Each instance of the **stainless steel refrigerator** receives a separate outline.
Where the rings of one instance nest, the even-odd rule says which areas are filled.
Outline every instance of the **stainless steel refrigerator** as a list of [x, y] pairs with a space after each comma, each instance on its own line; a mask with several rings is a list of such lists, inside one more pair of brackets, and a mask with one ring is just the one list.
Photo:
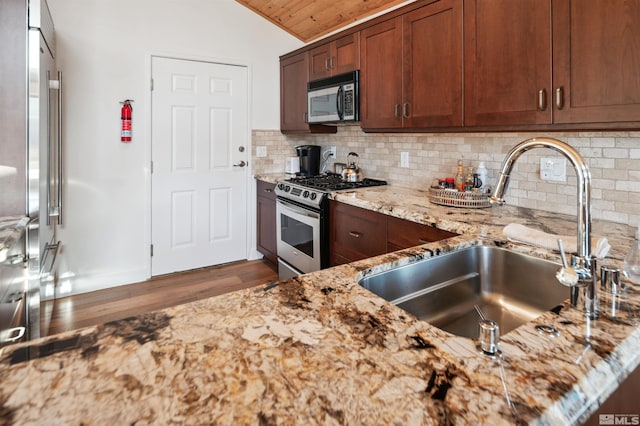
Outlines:
[[57, 227], [62, 226], [62, 186], [63, 182], [62, 165], [62, 136], [61, 117], [62, 87], [61, 72], [56, 71], [54, 25], [46, 0], [0, 0], [0, 51], [3, 56], [0, 61], [0, 165], [16, 171], [12, 177], [3, 179], [0, 200], [0, 216], [24, 215], [29, 218], [25, 250], [27, 255], [30, 280], [26, 287], [29, 338], [39, 337], [39, 310], [41, 297], [47, 298], [47, 288], [55, 284], [55, 261], [61, 245], [57, 238]]

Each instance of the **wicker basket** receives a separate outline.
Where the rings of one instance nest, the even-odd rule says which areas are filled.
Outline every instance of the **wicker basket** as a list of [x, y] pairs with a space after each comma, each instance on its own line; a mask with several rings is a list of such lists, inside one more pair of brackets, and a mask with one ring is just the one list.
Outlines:
[[486, 208], [491, 206], [488, 198], [488, 194], [475, 192], [461, 192], [444, 189], [429, 188], [429, 201], [433, 203], [446, 206], [470, 208]]

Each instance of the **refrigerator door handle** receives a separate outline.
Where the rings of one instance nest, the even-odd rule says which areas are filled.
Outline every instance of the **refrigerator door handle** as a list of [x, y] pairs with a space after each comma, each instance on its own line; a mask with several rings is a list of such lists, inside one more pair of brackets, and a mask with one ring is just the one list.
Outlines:
[[58, 173], [57, 187], [58, 197], [58, 212], [57, 223], [62, 226], [63, 220], [63, 198], [62, 194], [63, 170], [62, 141], [62, 72], [58, 71], [58, 102], [57, 117], [58, 121], [57, 124], [57, 145], [58, 167], [57, 169]]
[[[58, 71], [58, 80], [51, 80], [49, 71], [46, 72], [50, 90], [46, 93], [49, 107], [49, 113], [47, 119], [48, 137], [47, 178], [47, 206], [48, 210], [47, 221], [47, 225], [51, 225], [51, 217], [56, 217], [57, 224], [62, 225], [62, 127], [62, 73]], [[55, 164], [56, 178], [56, 203], [52, 206], [51, 198], [52, 182], [52, 162], [54, 161], [51, 154], [52, 146], [51, 117], [50, 89], [51, 90], [57, 90], [57, 107], [56, 138]]]
[[52, 166], [51, 161], [51, 147], [52, 143], [51, 120], [51, 97], [50, 90], [53, 84], [51, 78], [50, 71], [46, 70], [46, 76], [49, 90], [46, 90], [47, 106], [47, 147], [46, 177], [46, 199], [47, 213], [46, 222], [47, 226], [51, 225], [52, 208], [51, 205], [51, 188], [52, 184], [51, 179], [51, 170]]

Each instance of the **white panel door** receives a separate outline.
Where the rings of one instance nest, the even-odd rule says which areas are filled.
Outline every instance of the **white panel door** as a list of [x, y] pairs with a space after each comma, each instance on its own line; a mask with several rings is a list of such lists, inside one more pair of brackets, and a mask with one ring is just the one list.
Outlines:
[[247, 256], [247, 189], [248, 95], [248, 77], [246, 67], [158, 57], [152, 57], [153, 90], [152, 95], [152, 236], [153, 252], [151, 268], [152, 276], [186, 270], [243, 259]]

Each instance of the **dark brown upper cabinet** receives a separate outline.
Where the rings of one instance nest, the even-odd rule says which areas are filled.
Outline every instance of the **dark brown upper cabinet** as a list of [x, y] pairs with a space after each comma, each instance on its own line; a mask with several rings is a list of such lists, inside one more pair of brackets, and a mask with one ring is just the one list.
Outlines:
[[553, 0], [553, 82], [551, 98], [554, 109], [554, 123], [636, 122], [640, 121], [640, 0]]
[[306, 109], [306, 82], [359, 68], [354, 54], [359, 48], [361, 128], [366, 131], [480, 131], [601, 130], [640, 129], [640, 0], [419, 0], [378, 17], [281, 58], [282, 75], [297, 74], [294, 78], [283, 77], [283, 128], [288, 132], [314, 132], [304, 120]]
[[551, 32], [550, 21], [551, 5], [549, 0], [465, 0], [464, 34], [465, 40], [464, 62], [465, 70], [464, 98], [465, 102], [465, 126], [534, 124], [551, 123], [551, 107], [549, 103], [551, 67]]
[[419, 129], [462, 126], [462, 4], [461, 0], [441, 0], [361, 31], [361, 125], [364, 130], [391, 129]]
[[462, 0], [443, 0], [406, 14], [403, 19], [403, 86], [404, 90], [403, 117], [403, 128], [428, 128], [458, 126], [462, 126], [462, 92], [463, 88], [462, 77]]
[[465, 126], [490, 126], [528, 128], [534, 129], [539, 125], [554, 125], [544, 127], [549, 129], [594, 128], [615, 128], [626, 122], [622, 127], [637, 127], [640, 120], [640, 27], [640, 0], [614, 0], [605, 2], [594, 0], [520, 0], [516, 2], [505, 0], [465, 0], [464, 28], [465, 32]]
[[402, 17], [397, 17], [366, 29], [361, 32], [361, 40], [360, 111], [361, 125], [363, 129], [374, 128], [392, 129], [402, 127], [402, 120], [400, 114], [402, 99]]
[[312, 81], [349, 72], [360, 68], [360, 34], [357, 32], [345, 36], [333, 41], [314, 48], [309, 51], [309, 80]]
[[336, 133], [336, 126], [311, 125], [307, 123], [307, 83], [309, 79], [308, 52], [303, 52], [290, 56], [281, 58], [280, 63], [280, 122], [281, 132], [286, 133]]

